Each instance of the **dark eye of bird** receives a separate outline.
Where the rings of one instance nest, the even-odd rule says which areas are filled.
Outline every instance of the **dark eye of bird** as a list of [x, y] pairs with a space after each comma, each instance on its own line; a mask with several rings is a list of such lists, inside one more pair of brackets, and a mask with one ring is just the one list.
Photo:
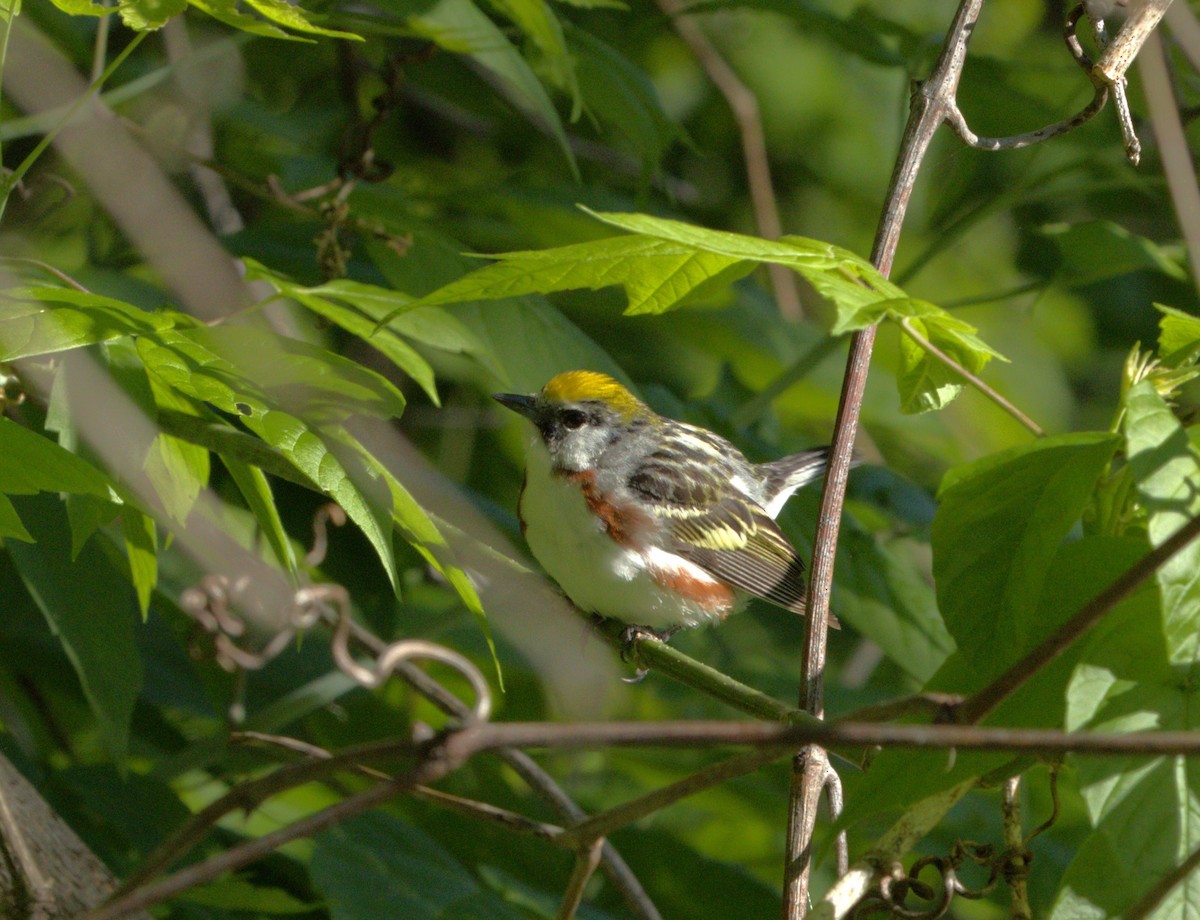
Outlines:
[[586, 413], [582, 411], [574, 409], [567, 409], [562, 412], [561, 417], [562, 422], [565, 427], [572, 430], [580, 428], [587, 422], [588, 418]]

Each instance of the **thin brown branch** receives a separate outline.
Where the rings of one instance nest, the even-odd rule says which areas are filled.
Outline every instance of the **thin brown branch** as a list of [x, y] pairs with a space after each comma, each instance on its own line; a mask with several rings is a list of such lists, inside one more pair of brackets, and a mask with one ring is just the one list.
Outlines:
[[974, 724], [985, 718], [1013, 693], [1056, 658], [1114, 607], [1128, 597], [1163, 564], [1200, 534], [1200, 515], [1193, 518], [1168, 539], [1130, 567], [1103, 591], [1085, 605], [1041, 643], [989, 685], [963, 702], [953, 713], [954, 720], [962, 724]]
[[[686, 15], [680, 0], [657, 0], [659, 7], [671, 20], [677, 32], [726, 101], [733, 114], [741, 139], [750, 196], [759, 235], [772, 241], [782, 235], [782, 226], [772, 180], [759, 104], [756, 96], [737, 75], [697, 23]], [[803, 318], [804, 312], [795, 275], [783, 265], [768, 264], [768, 272], [780, 312], [785, 317], [795, 320]]]
[[940, 693], [923, 693], [882, 703], [869, 705], [855, 710], [840, 717], [840, 721], [873, 722], [884, 722], [911, 716], [926, 717], [938, 722], [950, 721], [945, 718], [947, 713], [962, 702], [964, 698], [960, 695]]
[[131, 913], [163, 902], [192, 887], [210, 881], [227, 872], [234, 871], [252, 863], [291, 841], [309, 836], [377, 806], [418, 784], [438, 779], [453, 769], [453, 764], [441, 759], [433, 759], [423, 763], [413, 770], [377, 785], [275, 831], [247, 841], [154, 883], [117, 897], [85, 915], [81, 920], [116, 920]]
[[915, 330], [908, 318], [904, 317], [898, 321], [902, 332], [929, 354], [950, 369], [961, 376], [987, 398], [1012, 417], [1038, 438], [1045, 435], [1045, 430], [1006, 398], [976, 375], [968, 370]]
[[[829, 607], [837, 540], [855, 439], [876, 331], [873, 326], [852, 337], [814, 541], [808, 602], [805, 655], [802, 668], [800, 705], [815, 717], [823, 715], [823, 686]], [[968, 42], [984, 0], [962, 0], [932, 74], [915, 92], [873, 248], [872, 263], [887, 277], [892, 267], [903, 221], [921, 163], [938, 127], [943, 123], [953, 103], [965, 59]], [[809, 749], [795, 759], [790, 793], [783, 893], [785, 920], [798, 920], [805, 915], [810, 899], [811, 846], [819, 798], [826, 781], [823, 755]]]
[[[526, 833], [557, 843], [563, 832], [561, 827], [537, 821], [515, 812], [487, 803], [444, 792], [430, 787], [417, 785], [410, 791], [413, 797], [464, 816], [484, 820], [518, 833]], [[333, 756], [330, 751], [299, 739], [253, 731], [232, 732], [230, 742], [236, 744], [262, 744], [311, 758], [325, 760]], [[389, 781], [392, 775], [360, 763], [351, 767], [355, 773], [379, 781]]]
[[603, 844], [603, 840], [597, 840], [577, 853], [576, 860], [557, 914], [557, 920], [572, 920], [581, 903], [587, 885], [600, 862]]
[[1068, 733], [1054, 730], [993, 728], [970, 725], [883, 725], [867, 723], [822, 722], [800, 725], [752, 722], [698, 721], [690, 722], [518, 723], [473, 725], [418, 747], [403, 739], [360, 746], [323, 760], [309, 760], [266, 777], [280, 792], [325, 771], [417, 753], [424, 757], [416, 767], [277, 831], [246, 842], [151, 885], [119, 894], [115, 899], [87, 916], [86, 920], [114, 920], [128, 912], [156, 904], [192, 886], [251, 863], [289, 841], [309, 836], [421, 784], [440, 779], [480, 753], [527, 747], [560, 748], [597, 748], [645, 746], [709, 748], [719, 744], [748, 745], [781, 753], [806, 744], [816, 751], [834, 747], [875, 745], [920, 748], [1018, 752], [1043, 755], [1074, 753], [1125, 756], [1200, 755], [1200, 733], [1184, 731], [1119, 734], [1101, 733]]
[[681, 799], [719, 784], [754, 771], [784, 756], [783, 751], [767, 749], [737, 755], [699, 770], [676, 782], [588, 818], [566, 829], [558, 841], [563, 846], [578, 846], [603, 837]]

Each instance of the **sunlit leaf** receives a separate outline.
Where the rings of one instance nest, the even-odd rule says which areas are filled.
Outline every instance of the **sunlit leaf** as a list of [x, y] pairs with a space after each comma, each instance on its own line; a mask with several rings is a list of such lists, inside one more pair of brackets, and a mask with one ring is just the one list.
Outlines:
[[50, 0], [54, 5], [67, 14], [72, 15], [104, 16], [114, 12], [114, 8], [92, 0]]
[[281, 566], [293, 574], [297, 573], [297, 562], [294, 550], [282, 523], [267, 477], [259, 469], [231, 456], [224, 454], [220, 457], [246, 502], [247, 506], [258, 522], [264, 537]]
[[[1182, 425], [1148, 381], [1134, 386], [1127, 396], [1124, 422], [1127, 455], [1132, 469], [1139, 502], [1147, 514], [1148, 534], [1153, 545], [1159, 546], [1200, 512], [1200, 462]], [[1166, 637], [1168, 658], [1172, 663], [1191, 664], [1200, 648], [1200, 545], [1195, 540], [1156, 569], [1155, 578], [1162, 595], [1163, 628]]]
[[[169, 332], [157, 341], [142, 336], [137, 343], [148, 370], [167, 385], [192, 398], [212, 403], [219, 409], [241, 418], [244, 424], [280, 453], [329, 497], [338, 502], [373, 545], [394, 587], [397, 583], [391, 543], [391, 498], [385, 485], [353, 456], [295, 414], [273, 406], [274, 397], [281, 395], [300, 404], [302, 409], [320, 416], [342, 417], [357, 408], [390, 416], [404, 406], [401, 395], [382, 378], [350, 362], [290, 340], [285, 344], [255, 330], [226, 328], [216, 338], [242, 357], [255, 376], [250, 377], [200, 342], [215, 344], [206, 334], [198, 337]], [[254, 342], [264, 348], [255, 362]], [[295, 355], [295, 362], [281, 360], [283, 355]], [[319, 376], [306, 379], [305, 368]]]
[[175, 324], [174, 314], [166, 312], [151, 313], [115, 299], [64, 288], [41, 286], [12, 288], [0, 292], [0, 362], [61, 351], [128, 335], [167, 329]]
[[[418, 304], [440, 304], [482, 299], [499, 299], [527, 294], [622, 285], [628, 298], [627, 314], [660, 313], [685, 302], [687, 297], [710, 287], [728, 284], [752, 270], [755, 264], [773, 261], [793, 269], [820, 286], [823, 294], [842, 296], [853, 307], [903, 295], [863, 260], [830, 244], [793, 237], [770, 241], [637, 214], [594, 214], [598, 219], [631, 232], [627, 235], [549, 249], [492, 255], [497, 262], [470, 274], [421, 299]], [[858, 283], [869, 277], [875, 289]]]
[[1162, 314], [1159, 321], [1160, 331], [1158, 345], [1158, 356], [1168, 367], [1179, 367], [1194, 363], [1200, 355], [1200, 318], [1180, 310], [1156, 303], [1155, 308]]
[[289, 3], [284, 0], [243, 0], [245, 4], [258, 12], [266, 19], [279, 25], [295, 31], [336, 38], [362, 41], [361, 37], [352, 33], [325, 28], [315, 24], [298, 4]]
[[158, 578], [158, 543], [156, 526], [153, 519], [135, 510], [127, 504], [120, 514], [130, 577], [135, 589], [140, 609], [144, 618], [148, 610], [150, 600]]
[[130, 28], [139, 31], [155, 30], [161, 28], [172, 18], [184, 12], [189, 0], [119, 0], [118, 7], [123, 23]]

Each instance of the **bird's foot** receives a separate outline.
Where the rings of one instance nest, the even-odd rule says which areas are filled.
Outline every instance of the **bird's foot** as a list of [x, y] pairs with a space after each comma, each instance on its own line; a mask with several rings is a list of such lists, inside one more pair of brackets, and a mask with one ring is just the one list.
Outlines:
[[[629, 625], [620, 633], [621, 645], [620, 653], [622, 661], [637, 662], [637, 644], [648, 639], [665, 643], [683, 627], [678, 625], [661, 630], [656, 630], [646, 626], [638, 625]], [[621, 678], [625, 683], [638, 683], [644, 679], [649, 669], [638, 665], [634, 676], [629, 678]]]

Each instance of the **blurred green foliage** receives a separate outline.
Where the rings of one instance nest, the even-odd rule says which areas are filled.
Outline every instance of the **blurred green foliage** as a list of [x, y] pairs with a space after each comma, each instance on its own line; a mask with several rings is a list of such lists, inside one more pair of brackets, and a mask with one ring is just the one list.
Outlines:
[[[829, 440], [849, 331], [879, 319], [907, 321], [1030, 415], [1050, 436], [1040, 441], [885, 321], [867, 390], [835, 581], [825, 707], [832, 717], [925, 689], [967, 694], [983, 686], [1196, 511], [1196, 288], [1149, 129], [1141, 167], [1128, 166], [1111, 112], [1054, 141], [1018, 151], [980, 153], [941, 133], [917, 182], [890, 283], [866, 264], [914, 81], [929, 72], [955, 2], [707, 0], [692, 9], [717, 50], [758, 99], [786, 242], [757, 238], [739, 123], [663, 10], [647, 0], [312, 0], [121, 0], [110, 23], [89, 0], [0, 5], [7, 46], [0, 123], [4, 166], [31, 165], [0, 223], [0, 408], [0, 747], [118, 876], [127, 874], [188, 815], [280, 758], [267, 749], [226, 745], [229, 722], [334, 750], [447, 720], [396, 681], [368, 691], [337, 670], [323, 632], [289, 642], [262, 670], [228, 674], [183, 608], [200, 580], [244, 556], [257, 586], [282, 605], [302, 583], [345, 585], [358, 621], [381, 638], [427, 637], [504, 674], [498, 720], [731, 718], [727, 706], [654, 673], [635, 687], [617, 681], [622, 666], [532, 577], [514, 515], [524, 432], [487, 395], [536, 389], [557, 372], [584, 366], [618, 375], [659, 411], [719, 431], [761, 461]], [[553, 917], [572, 865], [569, 853], [417, 798], [403, 798], [180, 896], [159, 910], [169, 917]], [[1068, 758], [1059, 776], [1059, 819], [1031, 843], [1034, 916], [1116, 916], [1191, 851], [1200, 789], [1192, 762]], [[1190, 695], [1200, 608], [1192, 549], [993, 714], [991, 724], [1119, 731], [1197, 727]], [[778, 912], [789, 771], [780, 763], [684, 800], [611, 837], [666, 918], [773, 916]], [[102, 87], [101, 96], [245, 273], [239, 301], [210, 303], [231, 321], [210, 327], [174, 305], [221, 298], [213, 256], [171, 248], [180, 226], [145, 203], [164, 252], [149, 255], [92, 190], [87, 166], [35, 146], [64, 114], [28, 105], [28, 86], [48, 81], [22, 49], [40, 31], [62, 64], [86, 74], [128, 45], [133, 30], [156, 29]], [[1032, 130], [1082, 108], [1092, 87], [1061, 44], [1062, 5], [992, 0], [974, 37], [958, 100], [975, 130], [991, 136]], [[1027, 830], [1051, 812], [1046, 767], [1004, 756], [884, 751], [866, 771], [842, 761], [853, 859], [919, 799], [996, 769], [1023, 770]], [[719, 629], [680, 634], [671, 645], [788, 705], [797, 697], [804, 630], [792, 614], [757, 604]], [[679, 779], [722, 753], [647, 748], [543, 754], [536, 758], [587, 811], [599, 811]], [[229, 815], [187, 860], [220, 852], [320, 809], [368, 783], [349, 776], [288, 791], [247, 816]], [[480, 756], [438, 784], [440, 789], [557, 823], [506, 762]], [[1002, 842], [998, 791], [984, 789], [962, 798], [918, 852], [944, 854], [959, 840]], [[781, 318], [763, 261], [795, 267], [806, 318]], [[781, 523], [804, 556], [810, 551], [818, 493], [813, 488], [791, 500]], [[332, 530], [324, 559], [307, 561], [317, 507], [333, 499], [355, 525]], [[580, 917], [628, 916], [611, 884], [589, 885]], [[956, 918], [1007, 916], [1004, 885], [980, 902], [955, 901]], [[820, 827], [815, 891], [833, 882], [831, 830]], [[1200, 895], [1195, 880], [1179, 887], [1155, 918]], [[125, 169], [122, 195], [137, 202], [146, 177]], [[1191, 72], [1177, 87], [1182, 110], [1198, 101]], [[198, 269], [182, 289], [171, 262]], [[1145, 114], [1136, 78], [1130, 100], [1140, 125]]]

